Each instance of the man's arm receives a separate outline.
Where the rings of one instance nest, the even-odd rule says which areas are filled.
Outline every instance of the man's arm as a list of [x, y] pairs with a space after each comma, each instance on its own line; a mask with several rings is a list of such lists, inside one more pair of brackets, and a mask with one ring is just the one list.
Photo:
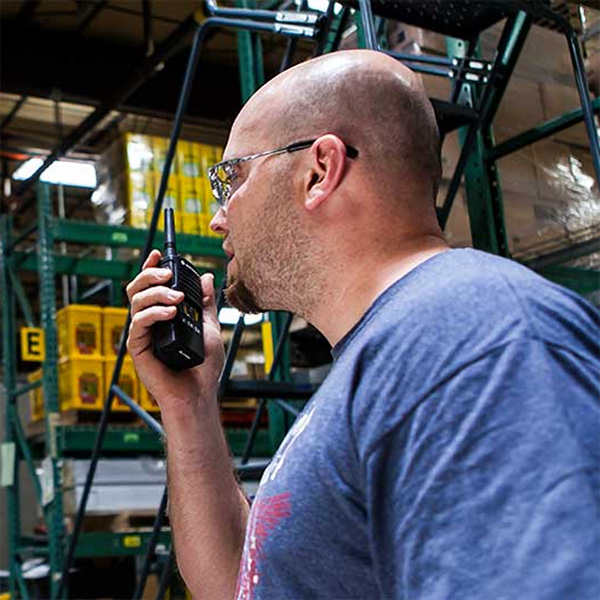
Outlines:
[[249, 505], [234, 477], [228, 448], [221, 428], [216, 398], [212, 398], [199, 409], [189, 413], [165, 414], [163, 421], [167, 434], [167, 460], [169, 495], [169, 513], [179, 569], [195, 600], [230, 600], [234, 595], [249, 509]]
[[151, 325], [174, 317], [177, 304], [183, 300], [183, 294], [165, 287], [172, 275], [169, 270], [157, 268], [161, 253], [155, 250], [150, 255], [141, 273], [128, 285], [127, 292], [131, 303], [132, 321], [128, 341], [128, 348], [142, 382], [159, 403], [166, 434], [169, 489], [169, 510], [178, 565], [185, 582], [196, 600], [229, 600], [234, 596], [248, 513], [248, 504], [236, 481], [229, 452], [220, 422], [216, 394], [218, 378], [223, 365], [224, 355], [215, 302], [212, 276], [202, 277], [204, 307], [203, 314], [205, 361], [200, 366], [180, 372], [170, 370], [155, 358], [152, 351]]

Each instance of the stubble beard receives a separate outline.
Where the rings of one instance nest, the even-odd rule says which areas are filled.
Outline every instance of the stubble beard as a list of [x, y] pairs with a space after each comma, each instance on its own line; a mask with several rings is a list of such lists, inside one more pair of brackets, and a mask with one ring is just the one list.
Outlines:
[[229, 305], [245, 313], [256, 313], [271, 310], [287, 310], [293, 312], [298, 311], [295, 289], [304, 269], [298, 242], [300, 232], [291, 207], [291, 189], [284, 176], [274, 178], [278, 183], [271, 187], [269, 200], [263, 205], [263, 210], [253, 216], [251, 230], [247, 228], [239, 237], [234, 234], [232, 238], [232, 245], [236, 253], [235, 259], [237, 268], [229, 271], [228, 286], [225, 290], [225, 296]]
[[228, 284], [224, 291], [226, 302], [232, 307], [243, 313], [252, 314], [263, 312], [266, 310], [261, 307], [252, 292], [247, 286], [240, 276], [233, 275], [229, 277]]
[[283, 170], [280, 175], [272, 179], [277, 182], [271, 188], [270, 198], [263, 206], [263, 210], [253, 216], [254, 228], [243, 232], [245, 241], [238, 238], [235, 234], [232, 238], [232, 246], [235, 251], [236, 269], [229, 272], [228, 286], [225, 290], [225, 296], [229, 305], [245, 313], [256, 313], [270, 310], [287, 311], [309, 318], [327, 282], [322, 280], [321, 271], [318, 267], [321, 258], [315, 251], [312, 236], [299, 220], [292, 204], [293, 191]]

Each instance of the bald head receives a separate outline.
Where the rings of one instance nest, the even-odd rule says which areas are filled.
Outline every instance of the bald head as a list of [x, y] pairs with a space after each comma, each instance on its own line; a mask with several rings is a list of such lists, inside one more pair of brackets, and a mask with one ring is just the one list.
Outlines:
[[374, 182], [380, 187], [383, 194], [392, 193], [396, 196], [402, 191], [435, 199], [441, 175], [439, 135], [433, 110], [419, 77], [396, 60], [379, 52], [364, 50], [353, 50], [334, 53], [305, 62], [286, 71], [263, 86], [246, 104], [236, 120], [231, 134], [237, 138], [253, 139], [253, 152], [257, 142], [266, 149], [333, 132], [346, 143], [359, 149], [362, 162], [370, 167]]

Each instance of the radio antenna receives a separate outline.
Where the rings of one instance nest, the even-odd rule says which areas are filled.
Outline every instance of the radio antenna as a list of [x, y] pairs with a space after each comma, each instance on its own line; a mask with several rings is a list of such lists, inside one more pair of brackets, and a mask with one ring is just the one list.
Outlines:
[[175, 238], [174, 213], [173, 208], [168, 207], [164, 209], [164, 227], [165, 237], [164, 246], [165, 256], [170, 257], [175, 256], [177, 252]]

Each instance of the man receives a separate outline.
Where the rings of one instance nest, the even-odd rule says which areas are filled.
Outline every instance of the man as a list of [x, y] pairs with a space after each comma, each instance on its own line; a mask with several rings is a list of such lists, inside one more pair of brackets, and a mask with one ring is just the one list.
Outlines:
[[211, 276], [203, 276], [206, 362], [182, 374], [171, 372], [152, 356], [149, 326], [173, 316], [182, 295], [165, 287], [171, 273], [158, 269], [159, 251], [151, 253], [141, 274], [127, 287], [134, 317], [127, 345], [143, 382], [159, 402], [166, 431], [171, 517], [179, 568], [195, 599], [432, 599], [597, 598], [599, 591], [598, 467], [599, 439], [597, 311], [576, 295], [554, 285], [515, 263], [469, 249], [450, 250], [438, 226], [433, 204], [440, 178], [439, 140], [432, 108], [417, 77], [395, 60], [371, 51], [348, 51], [308, 61], [276, 77], [249, 100], [234, 123], [222, 163], [209, 173], [222, 206], [211, 227], [225, 236], [224, 248], [228, 255], [228, 302], [246, 311], [273, 309], [293, 311], [314, 324], [332, 344], [335, 361], [330, 375], [302, 413], [265, 474], [251, 509], [235, 478], [219, 420], [216, 392], [223, 354]]

